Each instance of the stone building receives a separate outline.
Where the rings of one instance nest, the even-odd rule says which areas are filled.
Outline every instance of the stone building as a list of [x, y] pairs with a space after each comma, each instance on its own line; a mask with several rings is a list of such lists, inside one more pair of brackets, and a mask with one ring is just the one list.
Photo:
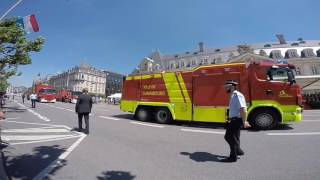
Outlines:
[[108, 96], [115, 93], [119, 93], [122, 92], [122, 84], [124, 75], [123, 75], [109, 71], [105, 71], [106, 77], [106, 89], [105, 87], [106, 93], [105, 91], [106, 96]]
[[66, 71], [50, 77], [49, 82], [49, 84], [54, 86], [57, 89], [68, 89], [74, 91], [82, 91], [83, 88], [88, 88], [90, 94], [91, 93], [105, 95], [106, 81], [106, 73], [103, 71], [85, 64], [81, 64], [80, 66], [77, 66]]
[[[143, 58], [137, 67], [133, 70], [132, 74], [146, 74], [154, 72], [169, 71], [175, 71], [188, 70], [203, 65], [217, 64], [230, 63], [235, 60], [251, 54], [249, 58], [262, 58], [274, 60], [275, 62], [279, 61], [283, 62], [284, 61], [295, 65], [297, 70], [297, 76], [307, 76], [320, 77], [320, 40], [304, 40], [300, 38], [295, 41], [286, 41], [282, 35], [277, 35], [278, 42], [271, 42], [255, 44], [247, 44], [239, 45], [223, 48], [205, 48], [204, 43], [200, 42], [198, 45], [198, 49], [193, 51], [187, 51], [184, 53], [179, 53], [171, 55], [162, 55], [159, 50], [153, 52], [147, 57]], [[304, 92], [320, 92], [320, 85], [313, 83], [313, 86], [303, 86]]]

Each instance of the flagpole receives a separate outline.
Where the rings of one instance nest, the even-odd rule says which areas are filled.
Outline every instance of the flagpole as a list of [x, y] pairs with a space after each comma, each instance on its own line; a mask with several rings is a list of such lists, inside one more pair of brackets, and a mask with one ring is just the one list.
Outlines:
[[23, 1], [24, 0], [18, 0], [18, 2], [17, 2], [11, 7], [0, 17], [0, 21], [11, 11]]

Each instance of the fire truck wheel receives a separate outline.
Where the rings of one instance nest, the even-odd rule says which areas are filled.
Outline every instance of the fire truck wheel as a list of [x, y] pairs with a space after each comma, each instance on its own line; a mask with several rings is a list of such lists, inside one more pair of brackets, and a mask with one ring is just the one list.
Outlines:
[[152, 113], [146, 108], [141, 107], [137, 109], [135, 116], [139, 121], [150, 121], [152, 114]]
[[256, 129], [266, 130], [271, 129], [275, 127], [279, 121], [279, 116], [276, 112], [275, 110], [264, 108], [265, 109], [261, 108], [260, 109], [254, 110], [250, 116], [249, 121], [252, 127]]
[[157, 122], [163, 124], [167, 124], [171, 122], [172, 120], [172, 116], [170, 111], [166, 108], [160, 107], [161, 108], [157, 108], [155, 112], [155, 118]]

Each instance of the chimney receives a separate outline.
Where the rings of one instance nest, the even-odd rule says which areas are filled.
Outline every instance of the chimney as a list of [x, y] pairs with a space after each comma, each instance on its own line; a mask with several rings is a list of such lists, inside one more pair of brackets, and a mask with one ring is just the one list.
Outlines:
[[204, 52], [204, 43], [203, 42], [199, 42], [199, 52]]
[[283, 34], [276, 34], [276, 36], [278, 39], [281, 45], [282, 44], [287, 44], [286, 40], [285, 39]]

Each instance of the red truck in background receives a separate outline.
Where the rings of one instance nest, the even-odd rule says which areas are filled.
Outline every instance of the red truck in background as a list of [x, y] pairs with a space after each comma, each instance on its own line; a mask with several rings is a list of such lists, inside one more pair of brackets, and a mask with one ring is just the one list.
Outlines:
[[70, 103], [72, 99], [72, 94], [70, 90], [60, 89], [62, 90], [58, 90], [57, 92], [56, 99], [58, 101]]
[[71, 103], [76, 103], [79, 95], [83, 93], [79, 91], [72, 91], [71, 94]]
[[35, 84], [34, 86], [34, 90], [37, 95], [37, 101], [40, 102], [56, 102], [56, 93], [55, 89], [51, 86], [47, 84]]

